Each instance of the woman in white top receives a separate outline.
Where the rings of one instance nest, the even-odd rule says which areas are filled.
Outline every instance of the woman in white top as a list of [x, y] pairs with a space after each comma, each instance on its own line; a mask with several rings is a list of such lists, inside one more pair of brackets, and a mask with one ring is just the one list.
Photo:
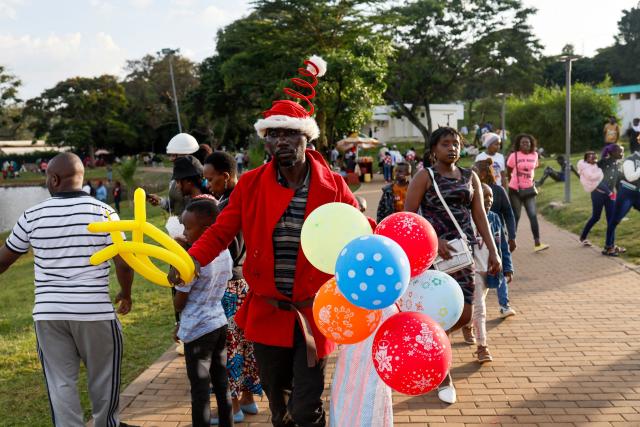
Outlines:
[[490, 158], [493, 160], [493, 173], [496, 184], [503, 186], [503, 179], [506, 175], [506, 165], [504, 156], [499, 151], [501, 147], [501, 140], [500, 136], [494, 133], [485, 133], [482, 138], [483, 144], [485, 151], [477, 155], [475, 159], [475, 162], [481, 161]]

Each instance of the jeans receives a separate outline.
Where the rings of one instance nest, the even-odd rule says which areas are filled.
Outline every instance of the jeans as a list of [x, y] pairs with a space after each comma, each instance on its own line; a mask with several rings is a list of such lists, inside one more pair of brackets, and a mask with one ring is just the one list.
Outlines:
[[191, 342], [184, 344], [187, 375], [191, 384], [192, 418], [193, 427], [209, 427], [211, 415], [210, 406], [210, 382], [213, 386], [218, 407], [219, 425], [225, 427], [233, 427], [233, 419], [231, 398], [228, 392], [228, 376], [226, 367], [227, 357], [226, 341], [227, 325], [225, 325]]
[[508, 289], [508, 285], [505, 277], [503, 276], [499, 285], [497, 289], [496, 288], [497, 294], [497, 295], [500, 307], [509, 307]]
[[523, 205], [529, 219], [534, 240], [539, 240], [539, 226], [537, 218], [536, 196], [531, 196], [521, 200], [517, 190], [510, 188], [509, 191], [509, 195], [515, 218], [517, 228], [521, 214], [521, 210]]
[[271, 420], [274, 427], [322, 427], [326, 426], [325, 412], [323, 408], [322, 394], [324, 389], [324, 373], [327, 359], [322, 359], [312, 368], [308, 368], [305, 339], [296, 321], [294, 331], [293, 348], [280, 347], [254, 343], [254, 352], [258, 364], [260, 380], [269, 401], [269, 407], [271, 411]]
[[605, 213], [607, 224], [611, 221], [615, 203], [606, 193], [597, 189], [591, 192], [592, 208], [592, 214], [591, 216], [585, 225], [580, 237], [581, 242], [586, 239], [593, 226], [600, 221], [603, 208], [605, 209]]
[[383, 174], [385, 181], [390, 182], [392, 179], [392, 172], [393, 168], [392, 165], [384, 164], [383, 165]]
[[621, 186], [616, 199], [613, 215], [608, 223], [606, 237], [605, 248], [613, 248], [615, 241], [615, 231], [617, 226], [621, 221], [625, 217], [632, 207], [640, 211], [640, 191], [628, 189], [623, 186]]

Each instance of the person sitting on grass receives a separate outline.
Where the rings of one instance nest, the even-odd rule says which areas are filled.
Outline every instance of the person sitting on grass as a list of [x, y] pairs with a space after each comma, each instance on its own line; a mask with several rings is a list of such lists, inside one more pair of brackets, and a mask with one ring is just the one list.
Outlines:
[[[213, 419], [222, 426], [233, 426], [235, 417], [232, 413], [232, 403], [228, 392], [228, 379], [226, 366], [227, 358], [226, 340], [227, 332], [227, 320], [221, 302], [229, 281], [232, 276], [232, 260], [229, 252], [226, 248], [210, 263], [200, 268], [199, 275], [192, 282], [175, 287], [176, 293], [173, 301], [176, 312], [180, 312], [180, 321], [176, 327], [174, 339], [183, 341], [187, 374], [191, 385], [192, 423], [194, 427], [209, 426], [212, 421], [210, 411], [210, 383], [212, 384], [218, 407], [218, 418]], [[192, 201], [186, 208], [182, 215], [182, 222], [184, 226], [184, 237], [189, 244], [193, 244], [216, 219], [219, 213], [216, 202], [203, 199]]]
[[[482, 191], [484, 204], [494, 241], [503, 265], [497, 274], [491, 274], [487, 272], [488, 266], [488, 251], [479, 249], [474, 257], [476, 262], [476, 279], [473, 300], [473, 309], [472, 322], [476, 335], [477, 350], [475, 354], [479, 363], [491, 362], [493, 359], [489, 351], [487, 344], [486, 315], [486, 297], [489, 288], [497, 288], [503, 279], [510, 284], [513, 276], [513, 269], [509, 247], [502, 222], [499, 215], [490, 210], [493, 203], [493, 192], [491, 186], [482, 183]], [[483, 247], [483, 238], [477, 234], [478, 248]]]
[[378, 206], [377, 215], [377, 221], [378, 223], [388, 216], [394, 213], [403, 211], [408, 187], [411, 176], [411, 164], [404, 162], [399, 162], [395, 168], [395, 181], [382, 188], [382, 195]]
[[[548, 178], [552, 179], [556, 182], [565, 182], [565, 173], [567, 165], [567, 161], [563, 155], [558, 155], [556, 160], [560, 167], [559, 171], [554, 170], [552, 167], [548, 166], [544, 168], [543, 175], [540, 180], [536, 181], [536, 186], [541, 187]], [[571, 170], [576, 177], [580, 178], [579, 172], [571, 164]]]

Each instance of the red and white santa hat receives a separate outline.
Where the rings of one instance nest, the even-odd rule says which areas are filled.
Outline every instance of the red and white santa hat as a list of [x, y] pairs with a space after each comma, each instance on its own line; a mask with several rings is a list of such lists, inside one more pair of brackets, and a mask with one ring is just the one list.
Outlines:
[[315, 55], [304, 61], [306, 68], [299, 68], [298, 72], [300, 75], [313, 78], [311, 82], [297, 77], [291, 79], [293, 83], [300, 87], [310, 89], [311, 93], [307, 95], [286, 87], [283, 91], [288, 95], [305, 101], [310, 108], [309, 111], [299, 103], [289, 100], [282, 100], [274, 101], [271, 108], [263, 112], [263, 118], [258, 120], [254, 126], [258, 134], [261, 138], [265, 137], [267, 129], [283, 128], [300, 130], [308, 137], [309, 141], [316, 139], [320, 134], [318, 126], [314, 118], [312, 117], [315, 110], [311, 100], [316, 95], [315, 88], [318, 82], [317, 78], [322, 76], [326, 73], [327, 63], [320, 57]]

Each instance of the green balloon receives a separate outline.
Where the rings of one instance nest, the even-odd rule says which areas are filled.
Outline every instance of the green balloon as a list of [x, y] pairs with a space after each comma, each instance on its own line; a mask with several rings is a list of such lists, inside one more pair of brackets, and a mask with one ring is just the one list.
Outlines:
[[333, 202], [320, 206], [311, 213], [304, 222], [301, 233], [301, 244], [304, 254], [313, 266], [322, 271], [329, 274], [335, 274], [335, 265], [341, 251], [350, 241], [360, 236], [372, 234], [372, 229], [367, 219], [359, 210], [352, 206], [344, 203]]

